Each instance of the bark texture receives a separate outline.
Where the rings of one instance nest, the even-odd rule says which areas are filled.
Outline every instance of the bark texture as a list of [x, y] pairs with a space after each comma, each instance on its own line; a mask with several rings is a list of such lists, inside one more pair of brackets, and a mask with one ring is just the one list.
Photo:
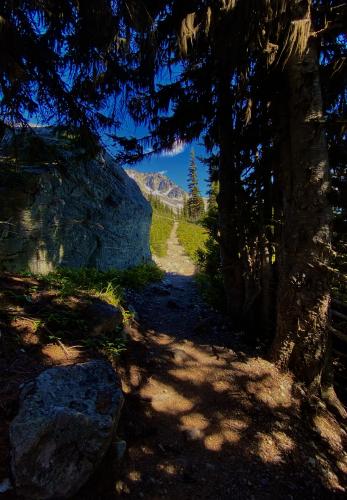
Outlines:
[[288, 82], [289, 128], [290, 157], [281, 176], [283, 187], [283, 212], [284, 220], [279, 268], [279, 285], [277, 307], [277, 330], [272, 349], [272, 357], [282, 369], [291, 369], [298, 378], [314, 391], [320, 387], [328, 345], [328, 311], [330, 299], [330, 279], [328, 265], [331, 253], [330, 232], [331, 214], [327, 198], [330, 187], [327, 145], [325, 137], [322, 99], [319, 75], [317, 49], [313, 40], [309, 45], [303, 58], [294, 57], [288, 62], [287, 71]]
[[244, 300], [244, 285], [240, 247], [240, 238], [238, 221], [240, 217], [239, 208], [239, 200], [233, 146], [232, 111], [229, 81], [222, 81], [219, 91], [219, 137], [220, 151], [219, 180], [220, 190], [217, 198], [219, 215], [219, 225], [220, 233], [219, 237], [222, 269], [227, 306], [228, 312], [234, 323], [234, 327], [239, 327], [242, 322], [242, 316]]

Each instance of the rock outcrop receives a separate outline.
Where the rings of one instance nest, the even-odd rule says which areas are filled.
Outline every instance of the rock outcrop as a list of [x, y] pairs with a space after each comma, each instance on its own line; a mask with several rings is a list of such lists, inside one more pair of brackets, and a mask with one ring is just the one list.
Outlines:
[[[153, 172], [147, 173], [132, 169], [126, 169], [127, 174], [136, 181], [136, 182], [145, 196], [153, 196], [157, 198], [165, 205], [175, 212], [179, 212], [183, 209], [185, 200], [188, 198], [189, 194], [165, 175], [160, 172]], [[208, 201], [207, 197], [203, 197], [205, 208], [207, 208]]]
[[165, 175], [159, 172], [145, 173], [132, 169], [126, 169], [127, 174], [136, 181], [145, 196], [151, 195], [159, 198], [161, 202], [169, 207], [176, 212], [183, 209], [184, 201], [188, 196], [188, 193], [176, 184]]
[[123, 395], [118, 386], [117, 378], [111, 366], [103, 360], [95, 360], [81, 364], [51, 368], [41, 373], [36, 380], [23, 387], [19, 412], [10, 427], [10, 436], [12, 459], [12, 471], [15, 481], [17, 494], [37, 500], [59, 498], [68, 498], [75, 494], [96, 469], [108, 448], [115, 433], [123, 401]]
[[103, 151], [90, 158], [70, 140], [49, 127], [42, 127], [30, 132], [7, 132], [0, 145], [0, 191], [1, 195], [0, 218], [0, 268], [12, 271], [28, 269], [33, 272], [46, 273], [58, 266], [79, 267], [95, 267], [101, 270], [113, 268], [124, 269], [150, 260], [149, 235], [151, 219], [151, 208], [136, 184], [115, 162], [110, 155]]

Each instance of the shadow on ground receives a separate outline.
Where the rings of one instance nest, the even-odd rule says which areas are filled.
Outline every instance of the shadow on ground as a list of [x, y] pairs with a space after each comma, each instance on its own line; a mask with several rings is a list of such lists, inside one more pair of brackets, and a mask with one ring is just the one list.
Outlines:
[[111, 449], [100, 471], [80, 494], [79, 499], [103, 498], [190, 499], [241, 499], [276, 498], [291, 499], [344, 497], [346, 465], [345, 442], [346, 435], [332, 417], [318, 407], [315, 414], [307, 412], [289, 374], [281, 374], [266, 360], [246, 353], [242, 346], [227, 330], [216, 332], [215, 325], [219, 328], [218, 317], [204, 308], [191, 277], [170, 274], [166, 276], [162, 288], [149, 287], [145, 295], [130, 297], [140, 314], [140, 324], [131, 329], [128, 349], [122, 361], [120, 369], [126, 400], [119, 431], [128, 444], [128, 450], [122, 464], [117, 461]]

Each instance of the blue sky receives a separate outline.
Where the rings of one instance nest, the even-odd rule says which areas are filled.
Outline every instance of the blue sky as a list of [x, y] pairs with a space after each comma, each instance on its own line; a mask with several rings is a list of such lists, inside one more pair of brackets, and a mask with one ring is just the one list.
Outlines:
[[[162, 172], [181, 187], [188, 191], [187, 181], [191, 147], [194, 148], [196, 157], [206, 157], [205, 148], [196, 141], [191, 144], [180, 145], [183, 146], [165, 154], [155, 155], [129, 167], [143, 172]], [[121, 125], [117, 131], [118, 136], [142, 138], [149, 135], [148, 129], [142, 125], [136, 126], [124, 107], [119, 112], [119, 118], [121, 121]], [[164, 66], [157, 77], [157, 83], [163, 84], [172, 83], [177, 80], [180, 76], [182, 69], [180, 64], [170, 65], [170, 71]], [[208, 172], [207, 167], [196, 158], [199, 187], [202, 195], [206, 197], [208, 189]], [[111, 153], [116, 149], [109, 142], [107, 146]]]

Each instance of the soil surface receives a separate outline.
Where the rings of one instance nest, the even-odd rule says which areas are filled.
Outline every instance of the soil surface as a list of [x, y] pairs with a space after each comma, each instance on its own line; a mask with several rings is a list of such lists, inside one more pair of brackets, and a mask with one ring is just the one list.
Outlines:
[[79, 498], [186, 499], [281, 499], [343, 498], [345, 494], [347, 463], [345, 450], [346, 434], [331, 415], [318, 405], [315, 412], [305, 410], [302, 394], [288, 374], [280, 374], [274, 366], [245, 346], [242, 341], [242, 332], [234, 332], [224, 320], [202, 302], [194, 281], [194, 267], [178, 244], [175, 224], [168, 245], [168, 255], [157, 262], [167, 272], [161, 284], [149, 286], [143, 294], [129, 292], [128, 299], [138, 314], [137, 320], [129, 331], [130, 341], [120, 369], [126, 400], [119, 429], [120, 436], [127, 441], [127, 451], [121, 463], [115, 457], [115, 451], [111, 448], [102, 468], [82, 492]]
[[[119, 446], [114, 442], [96, 473], [75, 499], [82, 500], [122, 498], [137, 499], [304, 499], [345, 498], [347, 464], [345, 448], [347, 434], [336, 421], [318, 402], [315, 411], [306, 408], [302, 393], [288, 374], [280, 374], [263, 356], [261, 350], [255, 351], [244, 343], [243, 332], [235, 332], [224, 318], [202, 301], [194, 280], [194, 265], [185, 255], [177, 240], [175, 224], [168, 245], [168, 255], [157, 262], [166, 272], [164, 279], [141, 292], [127, 291], [127, 299], [137, 313], [136, 319], [128, 330], [128, 347], [118, 366], [125, 396], [125, 403], [118, 431], [119, 437], [127, 442], [126, 454], [119, 460]], [[74, 301], [62, 302], [32, 278], [5, 276], [0, 283], [3, 291], [0, 321], [1, 336], [0, 377], [0, 488], [4, 479], [10, 478], [7, 431], [9, 423], [16, 413], [20, 385], [48, 366], [83, 361], [94, 354], [75, 347], [55, 343], [41, 344], [35, 330], [35, 318], [39, 311], [49, 311], [53, 318], [59, 312], [59, 320], [75, 307]], [[2, 497], [10, 500], [17, 498], [13, 489]], [[23, 348], [17, 348], [17, 335], [21, 336]], [[5, 340], [13, 336], [13, 347]], [[7, 302], [10, 293], [12, 303]]]

